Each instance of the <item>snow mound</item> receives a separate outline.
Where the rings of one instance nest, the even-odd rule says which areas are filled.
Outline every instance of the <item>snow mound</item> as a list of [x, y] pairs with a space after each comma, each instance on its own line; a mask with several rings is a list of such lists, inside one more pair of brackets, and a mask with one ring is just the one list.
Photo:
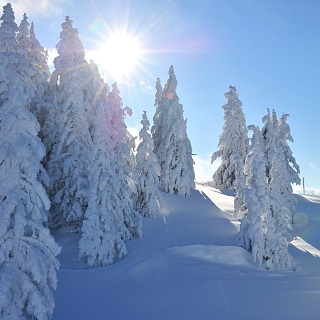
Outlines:
[[252, 261], [251, 254], [242, 248], [234, 246], [227, 246], [205, 245], [189, 245], [191, 246], [186, 246], [169, 248], [166, 250], [166, 254], [171, 255], [175, 255], [181, 257], [192, 259], [193, 261], [197, 261], [201, 262], [206, 261], [212, 263], [227, 264], [240, 266], [239, 265], [247, 266], [245, 265], [251, 265]]

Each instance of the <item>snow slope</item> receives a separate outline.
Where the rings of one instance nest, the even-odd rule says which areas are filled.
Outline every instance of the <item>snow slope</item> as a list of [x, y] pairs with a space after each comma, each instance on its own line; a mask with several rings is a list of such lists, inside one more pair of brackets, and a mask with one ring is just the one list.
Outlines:
[[61, 263], [61, 269], [58, 274], [59, 282], [55, 297], [56, 305], [53, 320], [81, 320], [120, 319], [159, 320], [252, 319], [278, 320], [320, 319], [320, 203], [298, 195], [298, 212], [295, 225], [292, 231], [292, 241], [289, 248], [294, 260], [295, 271], [273, 272], [256, 267], [252, 262], [250, 254], [238, 246], [236, 237], [239, 227], [239, 222], [232, 218], [233, 202], [233, 194], [229, 192], [222, 192], [211, 187], [209, 183], [199, 182], [189, 198], [170, 195], [162, 193], [162, 206], [161, 217], [143, 220], [144, 234], [143, 239], [126, 242], [129, 254], [125, 259], [107, 267], [88, 269], [78, 258], [78, 250], [77, 245], [80, 235], [67, 229], [58, 231], [55, 235], [58, 242], [63, 248], [62, 252], [58, 257]]

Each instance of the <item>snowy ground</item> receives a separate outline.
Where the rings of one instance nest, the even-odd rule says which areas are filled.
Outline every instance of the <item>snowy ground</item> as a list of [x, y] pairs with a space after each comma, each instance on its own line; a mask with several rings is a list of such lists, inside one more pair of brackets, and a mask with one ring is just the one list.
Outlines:
[[292, 231], [292, 241], [289, 248], [294, 260], [295, 271], [273, 272], [259, 268], [252, 263], [250, 254], [238, 246], [236, 237], [239, 227], [239, 222], [232, 218], [233, 202], [233, 193], [222, 192], [211, 187], [208, 183], [200, 182], [190, 198], [162, 194], [162, 213], [160, 217], [144, 220], [144, 237], [140, 240], [132, 240], [127, 243], [129, 254], [126, 258], [112, 265], [103, 268], [87, 269], [79, 259], [77, 244], [80, 236], [67, 230], [61, 230], [54, 235], [63, 249], [59, 257], [61, 268], [58, 274], [59, 282], [55, 297], [56, 306], [53, 320], [96, 320], [100, 319], [125, 320], [197, 320], [214, 319], [305, 320], [320, 319], [320, 198], [297, 196], [298, 202], [296, 222]]

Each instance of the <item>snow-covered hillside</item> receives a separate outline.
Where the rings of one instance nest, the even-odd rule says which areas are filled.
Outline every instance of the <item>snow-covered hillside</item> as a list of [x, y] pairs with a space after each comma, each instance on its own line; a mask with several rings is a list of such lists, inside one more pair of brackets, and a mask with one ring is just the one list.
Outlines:
[[232, 217], [233, 205], [233, 194], [212, 188], [209, 183], [198, 181], [197, 188], [188, 198], [161, 193], [162, 203], [161, 216], [143, 221], [144, 232], [143, 239], [127, 242], [128, 256], [115, 264], [105, 267], [88, 269], [78, 258], [78, 243], [80, 235], [67, 229], [59, 230], [55, 235], [57, 241], [62, 247], [62, 253], [58, 256], [61, 266], [58, 276], [58, 288], [55, 294], [56, 305], [53, 320], [86, 320], [119, 319], [160, 320], [251, 319], [279, 320], [306, 319], [311, 320], [319, 319], [320, 309], [320, 201], [296, 195], [298, 202], [294, 228], [291, 233], [292, 239], [289, 250], [293, 257], [295, 270], [283, 272], [269, 271], [258, 267], [252, 263], [250, 254], [238, 246], [237, 237], [239, 222]]

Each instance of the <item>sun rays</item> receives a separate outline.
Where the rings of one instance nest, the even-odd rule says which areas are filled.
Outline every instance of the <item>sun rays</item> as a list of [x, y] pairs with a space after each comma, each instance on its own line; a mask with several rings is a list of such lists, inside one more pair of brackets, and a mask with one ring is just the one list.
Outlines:
[[143, 52], [138, 38], [133, 36], [128, 33], [124, 32], [115, 32], [106, 37], [104, 42], [101, 42], [100, 46], [97, 49], [94, 54], [103, 68], [109, 73], [114, 80], [121, 83], [127, 78], [133, 75], [137, 68], [142, 64], [143, 60]]

